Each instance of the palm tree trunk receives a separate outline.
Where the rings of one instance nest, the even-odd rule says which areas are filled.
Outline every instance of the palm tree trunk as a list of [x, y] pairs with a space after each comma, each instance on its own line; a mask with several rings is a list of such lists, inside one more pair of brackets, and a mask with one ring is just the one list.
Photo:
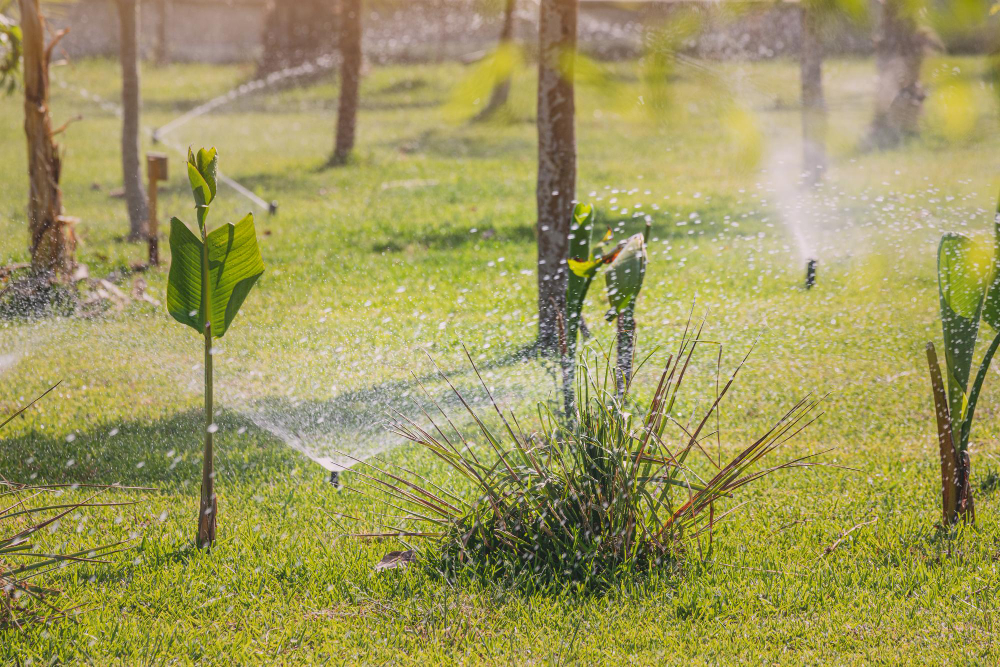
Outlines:
[[75, 238], [71, 223], [63, 218], [60, 186], [61, 164], [57, 145], [54, 141], [48, 102], [49, 92], [49, 65], [51, 50], [63, 33], [58, 34], [46, 48], [44, 19], [40, 13], [39, 0], [19, 0], [22, 34], [25, 104], [25, 129], [28, 151], [29, 195], [28, 214], [32, 271], [50, 278], [68, 275], [74, 267]]
[[159, 67], [168, 64], [170, 57], [168, 35], [168, 23], [169, 19], [168, 8], [168, 0], [155, 0], [156, 14], [156, 39], [154, 49], [154, 61]]
[[917, 24], [915, 16], [910, 13], [902, 0], [879, 0], [881, 8], [875, 40], [876, 62], [878, 77], [875, 112], [867, 141], [869, 146], [875, 148], [889, 148], [899, 144], [906, 135], [916, 133], [924, 99], [926, 95], [920, 81], [920, 71], [928, 41], [927, 36]]
[[819, 27], [820, 16], [816, 8], [803, 5], [801, 9], [801, 48], [800, 63], [802, 106], [803, 158], [803, 169], [808, 183], [815, 184], [820, 182], [827, 166], [826, 145], [826, 126], [827, 120], [822, 77], [823, 49]]
[[335, 46], [338, 22], [337, 17], [342, 3], [331, 0], [268, 0], [264, 8], [265, 15], [262, 24], [262, 55], [255, 77], [262, 78], [274, 72], [301, 64], [329, 54]]
[[120, 59], [122, 71], [122, 98], [123, 114], [122, 137], [122, 162], [125, 197], [130, 223], [129, 239], [133, 241], [145, 240], [147, 235], [148, 206], [142, 180], [139, 139], [140, 119], [140, 94], [137, 29], [138, 19], [138, 0], [118, 0], [120, 27]]
[[341, 88], [339, 101], [334, 152], [330, 162], [335, 165], [341, 165], [347, 162], [354, 148], [355, 143], [357, 111], [359, 96], [360, 73], [362, 60], [361, 27], [361, 0], [341, 0], [340, 34], [341, 70]]
[[569, 225], [575, 196], [576, 167], [574, 78], [574, 62], [577, 39], [578, 0], [541, 0], [539, 26], [539, 64], [537, 120], [538, 140], [537, 206], [538, 264], [539, 352], [555, 356], [558, 352], [558, 319], [565, 311]]
[[[503, 79], [495, 83], [488, 101], [486, 105], [482, 110], [473, 120], [478, 121], [486, 120], [507, 103], [511, 87], [511, 76], [509, 72]], [[516, 5], [516, 0], [506, 0], [503, 21], [498, 41], [497, 53], [502, 57], [510, 47], [513, 41], [514, 13]]]

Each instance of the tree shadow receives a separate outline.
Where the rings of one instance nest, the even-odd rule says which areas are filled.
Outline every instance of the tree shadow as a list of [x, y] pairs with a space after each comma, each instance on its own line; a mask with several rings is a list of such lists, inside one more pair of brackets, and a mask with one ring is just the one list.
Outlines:
[[369, 93], [368, 97], [388, 96], [412, 92], [419, 90], [425, 89], [431, 84], [424, 78], [419, 76], [400, 79], [387, 84]]
[[452, 250], [486, 241], [497, 243], [511, 243], [520, 244], [533, 243], [535, 239], [535, 228], [532, 222], [523, 224], [504, 226], [498, 229], [486, 228], [473, 235], [466, 227], [453, 227], [445, 229], [438, 229], [422, 234], [403, 234], [393, 235], [372, 244], [371, 248], [372, 252], [402, 252], [412, 245], [432, 250]]
[[[0, 457], [0, 466], [8, 479], [21, 483], [42, 484], [121, 484], [127, 486], [153, 486], [168, 491], [200, 483], [203, 436], [203, 412], [193, 409], [152, 421], [104, 422], [82, 432], [74, 432], [70, 437], [54, 436], [37, 429], [6, 439]], [[296, 465], [296, 456], [271, 435], [259, 429], [240, 414], [224, 409], [219, 411], [216, 421], [219, 429], [215, 436], [217, 479], [246, 478], [266, 479], [279, 470], [287, 470]]]
[[[215, 442], [217, 483], [267, 483], [303, 464], [302, 452], [294, 451], [302, 442], [324, 444], [329, 453], [337, 449], [362, 453], [385, 450], [397, 443], [384, 428], [391, 413], [419, 420], [420, 412], [412, 400], [424, 386], [450, 411], [463, 407], [435, 370], [408, 380], [389, 381], [327, 399], [296, 401], [284, 396], [265, 396], [242, 405], [226, 405], [217, 412]], [[188, 409], [157, 420], [107, 421], [67, 436], [55, 436], [37, 428], [5, 439], [0, 454], [0, 469], [9, 481], [30, 484], [86, 484], [154, 487], [167, 492], [199, 487], [201, 477], [204, 422], [201, 409]], [[472, 405], [485, 405], [485, 395], [470, 365], [445, 372]], [[484, 375], [498, 369], [514, 367], [532, 358], [532, 346], [522, 346], [477, 366]], [[31, 420], [30, 412], [17, 419]]]
[[497, 135], [485, 136], [480, 133], [463, 134], [436, 128], [432, 128], [423, 131], [415, 137], [383, 144], [388, 148], [407, 154], [421, 154], [453, 159], [462, 158], [501, 160], [508, 158], [517, 158], [530, 159], [534, 157], [535, 144], [523, 137]]
[[[353, 391], [344, 392], [328, 399], [295, 399], [284, 396], [267, 396], [249, 401], [239, 408], [240, 413], [259, 428], [279, 438], [291, 447], [314, 459], [326, 459], [342, 467], [351, 466], [354, 457], [361, 459], [387, 451], [404, 442], [387, 428], [390, 421], [412, 421], [428, 427], [428, 416], [445, 429], [450, 419], [461, 428], [471, 427], [473, 419], [468, 410], [472, 409], [483, 419], [492, 420], [495, 416], [491, 400], [510, 407], [517, 407], [528, 401], [541, 398], [543, 368], [530, 363], [536, 356], [534, 343], [529, 343], [484, 362], [477, 362], [475, 369], [469, 363], [450, 370], [433, 370], [406, 380], [394, 380]], [[493, 397], [486, 392], [475, 370], [479, 370]]]

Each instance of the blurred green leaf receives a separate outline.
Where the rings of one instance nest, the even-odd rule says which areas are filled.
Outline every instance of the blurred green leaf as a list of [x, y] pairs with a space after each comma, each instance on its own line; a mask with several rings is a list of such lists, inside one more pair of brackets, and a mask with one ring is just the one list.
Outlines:
[[938, 255], [938, 274], [940, 303], [948, 380], [949, 407], [953, 422], [958, 425], [964, 420], [967, 403], [968, 383], [986, 290], [993, 277], [993, 251], [988, 245], [961, 234], [947, 233], [941, 239]]
[[608, 314], [608, 320], [612, 319], [634, 303], [640, 291], [644, 277], [647, 260], [647, 255], [643, 234], [639, 233], [630, 237], [612, 261], [605, 274], [606, 283], [611, 309]]
[[594, 258], [591, 247], [595, 213], [593, 206], [586, 203], [578, 203], [573, 211], [570, 229], [568, 266], [570, 270], [568, 276], [566, 302], [567, 314], [567, 344], [570, 355], [575, 355], [577, 334], [579, 330], [583, 303], [590, 285], [602, 261]]

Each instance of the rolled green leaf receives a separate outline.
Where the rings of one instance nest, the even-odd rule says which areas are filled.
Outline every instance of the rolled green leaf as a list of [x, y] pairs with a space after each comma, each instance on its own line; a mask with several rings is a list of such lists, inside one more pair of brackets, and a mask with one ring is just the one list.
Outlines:
[[187, 168], [189, 179], [197, 206], [202, 207], [207, 206], [214, 200], [217, 190], [217, 168], [218, 158], [217, 151], [214, 147], [210, 149], [199, 149], [197, 155], [189, 148]]
[[606, 285], [611, 309], [606, 316], [609, 321], [621, 314], [626, 309], [633, 305], [640, 291], [644, 277], [647, 260], [647, 254], [643, 234], [637, 233], [627, 239], [624, 245], [616, 255], [605, 273]]

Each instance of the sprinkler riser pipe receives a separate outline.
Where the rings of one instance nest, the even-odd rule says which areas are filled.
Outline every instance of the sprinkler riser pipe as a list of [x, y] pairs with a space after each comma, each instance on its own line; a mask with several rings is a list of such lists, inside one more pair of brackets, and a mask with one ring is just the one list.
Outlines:
[[817, 265], [817, 260], [813, 259], [808, 259], [807, 262], [805, 284], [805, 289], [808, 290], [814, 286], [816, 281]]

